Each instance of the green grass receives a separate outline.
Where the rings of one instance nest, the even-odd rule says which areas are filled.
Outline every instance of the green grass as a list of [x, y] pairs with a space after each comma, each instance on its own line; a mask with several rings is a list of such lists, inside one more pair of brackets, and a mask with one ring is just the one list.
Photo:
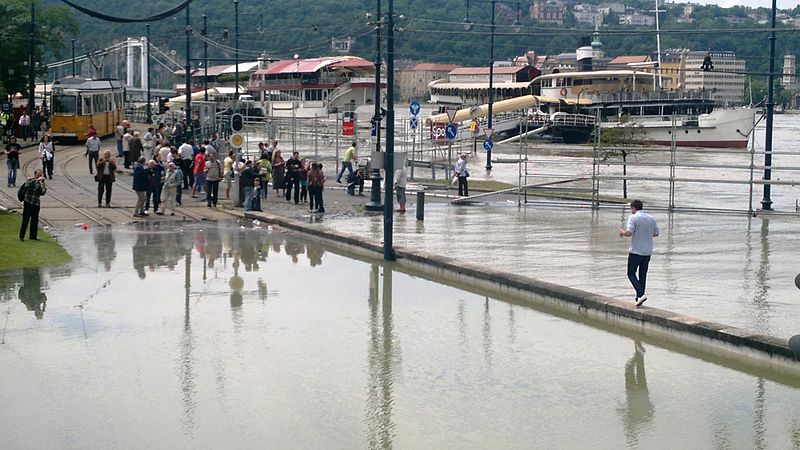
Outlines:
[[0, 269], [4, 270], [8, 269], [35, 268], [60, 265], [69, 262], [72, 258], [58, 242], [45, 232], [40, 230], [38, 236], [40, 241], [31, 241], [27, 239], [23, 242], [19, 241], [19, 231], [21, 223], [21, 215], [4, 212], [0, 212], [0, 260]]

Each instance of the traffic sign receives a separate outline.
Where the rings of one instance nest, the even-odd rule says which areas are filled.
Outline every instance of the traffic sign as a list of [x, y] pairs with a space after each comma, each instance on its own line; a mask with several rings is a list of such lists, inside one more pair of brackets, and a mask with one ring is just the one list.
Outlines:
[[458, 129], [457, 125], [456, 125], [452, 123], [447, 125], [445, 129], [445, 134], [447, 139], [452, 141], [456, 138]]
[[413, 99], [410, 103], [410, 112], [412, 116], [416, 116], [419, 114], [421, 107], [419, 101]]
[[230, 137], [229, 141], [232, 146], [236, 148], [240, 148], [243, 146], [244, 142], [244, 137], [242, 134], [238, 133], [233, 133]]
[[372, 120], [371, 121], [371, 130], [370, 134], [372, 137], [376, 137], [377, 135], [377, 124], [374, 119]]
[[491, 151], [493, 148], [494, 144], [492, 140], [490, 139], [488, 139], [484, 141], [483, 146], [486, 151]]
[[491, 140], [494, 130], [494, 128], [484, 128], [484, 133], [487, 139], [487, 140]]
[[448, 108], [446, 112], [447, 112], [449, 123], [453, 123], [458, 110], [455, 108]]
[[418, 127], [418, 120], [416, 116], [412, 116], [410, 120], [410, 127], [412, 130], [416, 130]]
[[159, 121], [160, 116], [155, 114], [154, 113], [151, 117], [151, 121], [154, 123], [158, 123]]

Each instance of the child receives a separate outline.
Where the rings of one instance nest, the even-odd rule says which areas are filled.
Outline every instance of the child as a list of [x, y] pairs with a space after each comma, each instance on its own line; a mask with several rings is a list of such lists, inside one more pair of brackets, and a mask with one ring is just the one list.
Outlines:
[[260, 184], [260, 178], [256, 177], [253, 181], [254, 181], [254, 187], [252, 195], [252, 211], [262, 211], [261, 206], [261, 190], [262, 188]]
[[299, 200], [302, 202], [306, 202], [308, 198], [307, 180], [307, 176], [311, 166], [310, 160], [308, 158], [304, 158], [301, 162], [301, 166], [302, 170], [299, 172], [300, 184], [300, 193]]
[[315, 163], [311, 165], [311, 170], [308, 174], [308, 188], [310, 196], [310, 210], [313, 212], [316, 205], [318, 213], [325, 213], [322, 194], [324, 188], [325, 178], [322, 172], [322, 163]]

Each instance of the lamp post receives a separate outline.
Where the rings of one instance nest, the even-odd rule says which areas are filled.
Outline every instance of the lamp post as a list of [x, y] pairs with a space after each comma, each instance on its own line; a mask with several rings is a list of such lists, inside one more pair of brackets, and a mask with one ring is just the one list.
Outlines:
[[234, 33], [235, 49], [235, 96], [234, 98], [237, 111], [238, 111], [239, 99], [239, 31], [239, 0], [234, 0], [235, 29]]
[[149, 22], [146, 26], [146, 68], [147, 66], [146, 75], [147, 92], [146, 117], [146, 123], [151, 124], [152, 110], [151, 100], [150, 73], [150, 25]]
[[191, 103], [191, 73], [190, 50], [191, 52], [190, 38], [192, 31], [190, 23], [190, 9], [187, 4], [186, 11], [186, 22], [185, 26], [186, 42], [185, 41], [186, 49], [185, 72], [185, 100], [186, 108], [185, 106], [186, 122], [186, 130], [192, 130]]
[[204, 101], [208, 102], [208, 88], [207, 84], [208, 78], [208, 44], [206, 40], [207, 32], [207, 15], [203, 13], [203, 24], [202, 35], [204, 38], [204, 79], [203, 83], [204, 89]]
[[[375, 110], [372, 122], [375, 132], [375, 152], [381, 152], [380, 141], [380, 125], [381, 121], [380, 90], [381, 68], [381, 35], [383, 23], [381, 4], [382, 0], [376, 0], [376, 15], [374, 24], [376, 28], [376, 46], [375, 69], [375, 90], [374, 94]], [[373, 167], [370, 179], [371, 179], [370, 200], [364, 207], [370, 211], [380, 211], [385, 208], [381, 201], [380, 183], [381, 178], [379, 169]]]
[[76, 71], [75, 50], [75, 39], [71, 39], [71, 45], [72, 55], [71, 59], [72, 73], [72, 77], [75, 78], [76, 76]]
[[776, 19], [776, 0], [772, 0], [771, 21], [771, 26], [772, 30], [769, 37], [770, 51], [768, 82], [768, 92], [766, 106], [766, 122], [765, 145], [764, 149], [765, 155], [765, 161], [763, 197], [761, 201], [762, 209], [767, 210], [772, 210], [771, 191], [771, 185], [769, 181], [771, 178], [772, 144], [772, 139], [774, 108], [774, 76], [775, 54], [775, 43], [776, 37], [775, 33]]
[[35, 3], [31, 1], [31, 24], [30, 41], [29, 70], [29, 83], [28, 114], [33, 116], [35, 105], [35, 59], [36, 61], [35, 48], [36, 35], [35, 31], [36, 27], [35, 14]]
[[[390, 261], [395, 259], [393, 247], [393, 194], [392, 183], [394, 176], [394, 94], [393, 90], [394, 76], [394, 60], [395, 56], [394, 49], [394, 0], [388, 0], [387, 35], [387, 92], [386, 137], [385, 168], [386, 184], [384, 204], [384, 259]], [[375, 125], [379, 127], [380, 121]]]
[[[496, 26], [496, 8], [497, 0], [489, 0], [491, 7], [490, 36], [489, 75], [488, 100], [488, 128], [493, 128], [493, 115], [494, 91], [493, 86], [494, 64], [494, 45]], [[469, 17], [469, 0], [465, 0], [465, 18], [463, 22], [464, 30], [469, 31], [474, 24]], [[515, 21], [512, 25], [516, 31], [520, 30], [522, 26], [520, 19], [521, 13], [521, 3], [519, 0], [516, 2], [517, 8], [517, 12]], [[491, 172], [492, 166], [491, 157], [492, 151], [489, 149], [486, 154], [486, 170]]]

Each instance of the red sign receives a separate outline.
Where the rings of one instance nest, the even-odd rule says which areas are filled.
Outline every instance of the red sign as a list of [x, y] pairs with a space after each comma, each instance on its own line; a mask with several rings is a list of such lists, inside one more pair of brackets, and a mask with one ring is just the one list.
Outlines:
[[443, 123], [431, 123], [431, 141], [437, 143], [445, 143], [447, 139], [446, 140], [446, 135], [445, 131], [447, 124]]
[[355, 135], [355, 123], [352, 121], [343, 121], [342, 124], [342, 134], [346, 136], [351, 136]]

